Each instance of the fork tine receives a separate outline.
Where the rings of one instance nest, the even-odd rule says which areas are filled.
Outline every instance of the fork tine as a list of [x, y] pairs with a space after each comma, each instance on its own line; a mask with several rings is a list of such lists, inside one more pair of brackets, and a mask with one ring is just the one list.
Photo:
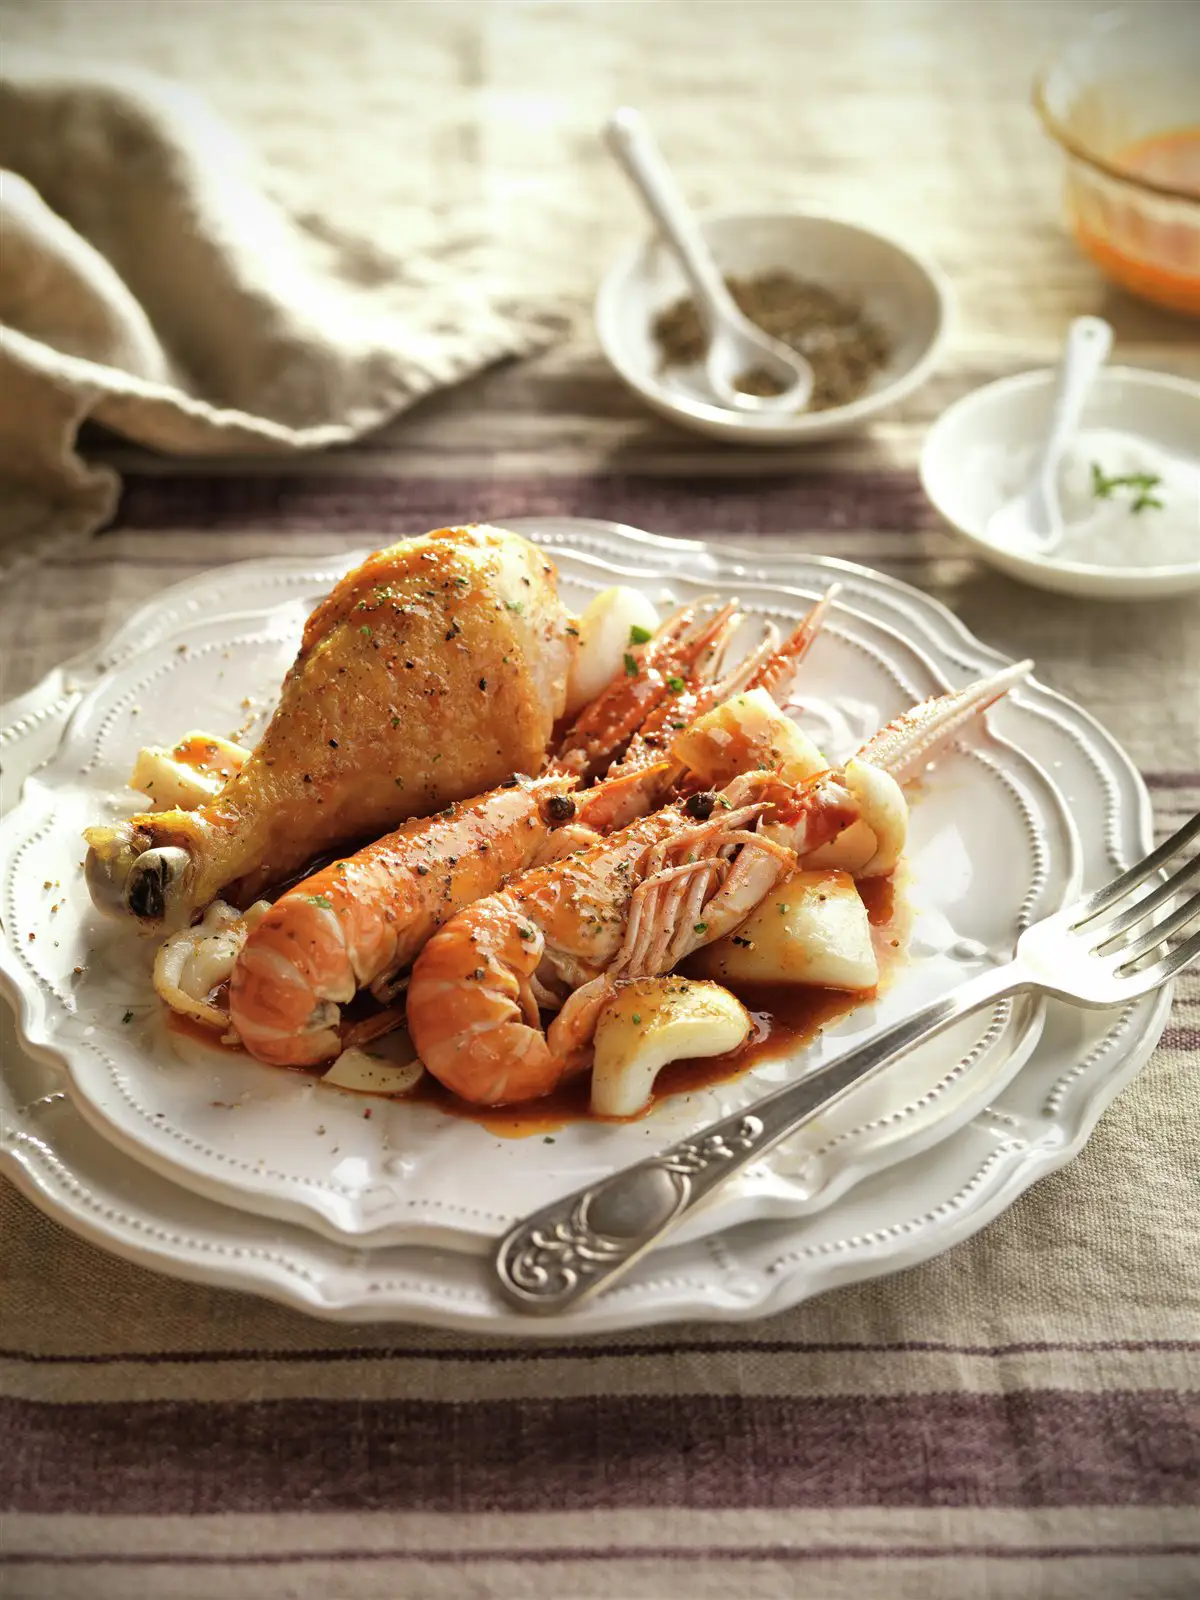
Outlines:
[[1200, 958], [1200, 930], [1160, 961], [1135, 973], [1128, 975], [1128, 981], [1136, 984], [1145, 992], [1164, 984]]
[[1129, 966], [1148, 955], [1171, 937], [1182, 930], [1200, 914], [1200, 893], [1197, 893], [1160, 922], [1152, 926], [1138, 939], [1111, 954], [1120, 958], [1119, 972], [1125, 973]]
[[1159, 906], [1175, 897], [1186, 883], [1200, 872], [1200, 854], [1187, 862], [1169, 878], [1160, 883], [1152, 892], [1136, 900], [1128, 909], [1089, 930], [1089, 935], [1099, 942], [1090, 948], [1096, 950], [1134, 926]]
[[1179, 851], [1200, 835], [1200, 812], [1166, 842], [1103, 888], [1079, 901], [1073, 909], [1070, 928], [1078, 928], [1123, 897], [1131, 889], [1139, 885], [1156, 872]]

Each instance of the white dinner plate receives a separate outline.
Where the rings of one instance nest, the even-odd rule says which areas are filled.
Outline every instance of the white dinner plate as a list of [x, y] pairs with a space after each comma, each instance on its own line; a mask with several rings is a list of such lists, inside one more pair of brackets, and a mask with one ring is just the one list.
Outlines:
[[[27, 1038], [65, 1061], [81, 1111], [131, 1156], [215, 1199], [372, 1245], [413, 1241], [481, 1251], [502, 1230], [568, 1188], [625, 1165], [722, 1117], [1006, 956], [1027, 922], [1056, 909], [1077, 882], [1077, 853], [1067, 812], [1038, 764], [979, 722], [938, 764], [913, 806], [906, 898], [914, 920], [906, 954], [880, 996], [824, 1030], [812, 1044], [725, 1083], [661, 1101], [649, 1116], [629, 1124], [570, 1123], [515, 1139], [429, 1105], [363, 1098], [202, 1043], [173, 1029], [148, 980], [154, 944], [94, 913], [78, 867], [83, 827], [134, 810], [138, 799], [122, 785], [141, 743], [174, 743], [186, 705], [188, 726], [226, 734], [245, 721], [247, 699], [264, 715], [296, 650], [304, 618], [328, 583], [322, 573], [305, 593], [234, 614], [217, 598], [212, 619], [194, 620], [106, 672], [76, 707], [55, 757], [27, 783], [21, 805], [0, 833], [0, 890], [9, 909], [3, 964], [25, 1005]], [[690, 1233], [711, 1233], [763, 1214], [796, 1215], [828, 1203], [852, 1183], [970, 1116], [1028, 1058], [1044, 1021], [1044, 1002], [1003, 1000], [905, 1059], [885, 1081], [869, 1083], [745, 1175], [690, 1221]], [[847, 757], [879, 726], [947, 683], [930, 660], [901, 635], [839, 603], [804, 666], [801, 720], [834, 761]], [[737, 580], [749, 637], [766, 617], [790, 632], [826, 581], [819, 571], [793, 587]], [[628, 570], [592, 553], [557, 549], [562, 592], [575, 608]], [[712, 592], [713, 582], [662, 569], [636, 573], [636, 582], [660, 600]], [[228, 595], [238, 594], [239, 576], [230, 570]]]
[[[937, 1125], [936, 1142], [919, 1160], [902, 1140], [883, 1141], [877, 1167], [808, 1159], [802, 1181], [783, 1164], [756, 1195], [738, 1197], [742, 1217], [787, 1213], [701, 1244], [679, 1243], [661, 1261], [690, 1261], [683, 1277], [647, 1267], [586, 1316], [595, 1327], [696, 1314], [753, 1314], [838, 1280], [918, 1259], [976, 1226], [1036, 1175], [1078, 1145], [1103, 1102], [1149, 1052], [1167, 1004], [1161, 996], [1119, 1017], [1087, 1017], [1051, 1006], [1051, 1027], [1013, 1083], [1007, 1065], [984, 1067], [992, 1108], [966, 1094], [958, 1114]], [[185, 1272], [248, 1285], [333, 1314], [418, 1317], [472, 1324], [497, 1317], [481, 1262], [397, 1244], [368, 1252], [309, 1236], [296, 1227], [267, 1227], [279, 1249], [214, 1242], [239, 1236], [262, 1240], [264, 1225], [154, 1179], [83, 1126], [73, 1103], [61, 1097], [45, 1065], [23, 1062], [10, 1077], [5, 1159], [23, 1185], [57, 1213], [123, 1249]], [[736, 579], [743, 594], [757, 581], [812, 589], [836, 568], [847, 583], [848, 617], [899, 627], [927, 654], [926, 666], [960, 682], [997, 663], [939, 607], [903, 587], [857, 569], [807, 560], [756, 561], [751, 553], [648, 538], [594, 524], [543, 523], [522, 528], [552, 546], [567, 569], [562, 540], [646, 572], [684, 565], [694, 577]], [[1017, 696], [1006, 733], [1033, 758], [1026, 773], [1052, 768], [1079, 825], [1085, 876], [1094, 882], [1146, 843], [1149, 809], [1130, 766], [1088, 718], [1036, 685]], [[48, 753], [73, 699], [60, 673], [24, 701], [5, 739], [7, 773]], [[306, 596], [315, 576], [293, 563], [258, 563], [238, 570], [238, 601], [253, 614], [284, 585]], [[219, 576], [170, 592], [161, 604], [172, 628], [182, 615], [212, 612], [221, 593]], [[27, 1035], [57, 1011], [40, 983], [31, 1005], [28, 984], [19, 978]], [[734, 1270], [743, 1245], [778, 1253], [784, 1238], [795, 1245], [756, 1277]], [[152, 651], [164, 642], [164, 622], [144, 617], [106, 653], [130, 660], [129, 640], [139, 631]], [[142, 1049], [122, 1045], [121, 1065], [96, 1076], [119, 1084], [138, 1081]], [[802, 1221], [788, 1181], [810, 1193], [824, 1185], [826, 1208]], [[54, 832], [53, 811], [32, 832], [21, 831], [20, 856], [35, 852]], [[69, 908], [61, 902], [43, 942], [66, 949]], [[157, 1082], [186, 1080], [190, 1069], [159, 1061]], [[22, 897], [9, 884], [5, 922], [12, 933]], [[840, 1171], [863, 1180], [833, 1205]], [[169, 1227], [152, 1225], [142, 1207], [176, 1214]], [[37, 804], [48, 773], [61, 767], [62, 752], [29, 790]], [[59, 1002], [80, 1029], [101, 1026]], [[61, 1045], [41, 1039], [38, 1052], [61, 1060]], [[970, 1183], [955, 1183], [964, 1160], [974, 1163]], [[979, 1059], [950, 1081], [974, 1080]], [[112, 1132], [107, 1113], [88, 1107], [98, 1123]], [[86, 697], [70, 737], [88, 718]], [[853, 1240], [844, 1237], [847, 1219], [857, 1219]], [[193, 1217], [193, 1233], [177, 1221], [178, 1213]], [[507, 1150], [529, 1148], [530, 1142], [505, 1141]], [[49, 967], [50, 992], [62, 973]], [[458, 1131], [471, 1137], [480, 1131], [465, 1123]], [[999, 744], [988, 758], [1008, 759]], [[882, 1166], [907, 1156], [888, 1174]], [[663, 1142], [676, 1132], [663, 1123]]]

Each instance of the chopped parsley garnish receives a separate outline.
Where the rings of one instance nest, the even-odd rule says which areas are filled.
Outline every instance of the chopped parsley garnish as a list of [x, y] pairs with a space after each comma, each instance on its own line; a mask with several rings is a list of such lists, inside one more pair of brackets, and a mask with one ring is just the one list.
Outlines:
[[632, 678], [637, 678], [639, 669], [637, 662], [633, 655], [627, 652], [623, 658], [625, 673]]
[[630, 629], [629, 640], [630, 645], [644, 644], [650, 641], [653, 635], [651, 631], [639, 625], [633, 624]]
[[706, 922], [698, 922], [694, 924], [694, 932], [697, 934], [702, 934], [707, 931], [708, 925]]
[[682, 692], [685, 687], [685, 682], [683, 678], [677, 675], [667, 676], [666, 682], [668, 689], [673, 693], [677, 694]]
[[1108, 476], [1097, 462], [1090, 464], [1093, 495], [1099, 499], [1110, 499], [1116, 489], [1124, 488], [1135, 492], [1131, 504], [1131, 510], [1136, 514], [1147, 508], [1163, 509], [1163, 502], [1152, 493], [1162, 482], [1161, 475], [1150, 473], [1135, 473]]
[[308, 902], [324, 909], [333, 910], [332, 903], [328, 897], [322, 894], [305, 896]]
[[512, 612], [519, 615], [523, 613], [524, 609], [524, 602], [519, 600], [517, 601], [505, 601], [506, 609]]
[[367, 624], [362, 624], [359, 629], [360, 634], [369, 640], [372, 636], [372, 630], [371, 626]]

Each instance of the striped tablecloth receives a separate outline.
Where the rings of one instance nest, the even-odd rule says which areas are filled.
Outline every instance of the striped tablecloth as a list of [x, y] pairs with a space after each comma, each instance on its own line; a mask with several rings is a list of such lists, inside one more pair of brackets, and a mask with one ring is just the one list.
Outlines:
[[[327, 1326], [256, 1300], [161, 1280], [75, 1241], [0, 1184], [0, 1593], [10, 1600], [122, 1597], [543, 1597], [810, 1596], [1181, 1600], [1200, 1592], [1200, 980], [1182, 983], [1163, 1044], [1072, 1166], [1040, 1183], [986, 1231], [918, 1270], [836, 1293], [758, 1326], [682, 1327], [572, 1345], [494, 1344], [397, 1328]], [[639, 98], [675, 145], [691, 186], [712, 203], [818, 195], [889, 219], [941, 253], [964, 298], [957, 341], [939, 377], [875, 432], [810, 455], [732, 453], [649, 421], [606, 371], [586, 333], [536, 364], [493, 375], [348, 453], [276, 468], [193, 471], [112, 450], [129, 477], [118, 523], [81, 553], [29, 572], [0, 597], [5, 693], [16, 693], [169, 581], [238, 558], [372, 545], [448, 521], [553, 512], [616, 518], [669, 534], [755, 536], [774, 549], [819, 550], [870, 564], [933, 592], [1000, 650], [1036, 658], [1043, 679], [1092, 709], [1144, 770], [1162, 832], [1200, 806], [1200, 603], [1102, 607], [1024, 591], [965, 558], [922, 501], [913, 467], [924, 428], [947, 403], [982, 381], [1044, 360], [1071, 313], [1100, 309], [1115, 320], [1123, 358], [1200, 377], [1196, 330], [1109, 296], [1056, 231], [1055, 170], [1024, 109], [1025, 80], [1051, 33], [1087, 7], [929, 3], [705, 6], [303, 6], [243, 5], [239, 52], [219, 48], [230, 9], [41, 0], [14, 8], [16, 34], [79, 53], [104, 34], [141, 60], [191, 75], [270, 148], [295, 191], [323, 180], [329, 207], [368, 203], [381, 219], [434, 203], [431, 172], [453, 204], [488, 202], [486, 220], [546, 288], [583, 298], [628, 216], [587, 142], [598, 114], [620, 97]], [[391, 153], [429, 116], [410, 186], [398, 201], [378, 160], [339, 185], [330, 152], [348, 155], [352, 111], [386, 132]], [[775, 161], [783, 127], [796, 127], [802, 186]]]

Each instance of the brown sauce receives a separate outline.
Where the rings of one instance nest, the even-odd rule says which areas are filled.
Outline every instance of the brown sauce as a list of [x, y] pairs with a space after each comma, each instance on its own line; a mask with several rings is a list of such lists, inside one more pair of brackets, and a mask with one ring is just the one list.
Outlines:
[[749, 984], [732, 989], [750, 1013], [755, 1026], [747, 1040], [734, 1051], [711, 1057], [681, 1059], [669, 1063], [659, 1072], [650, 1102], [635, 1118], [603, 1119], [590, 1111], [590, 1073], [584, 1072], [564, 1083], [553, 1093], [538, 1100], [497, 1107], [478, 1106], [463, 1101], [426, 1072], [416, 1089], [402, 1099], [433, 1106], [440, 1112], [477, 1122], [498, 1137], [517, 1138], [550, 1134], [572, 1122], [640, 1121], [664, 1098], [693, 1093], [740, 1076], [763, 1059], [773, 1059], [811, 1043], [824, 1026], [852, 1010], [870, 996], [793, 985]]
[[887, 876], [857, 880], [858, 893], [867, 910], [869, 922], [873, 928], [883, 928], [892, 924], [896, 910], [896, 892], [895, 873]]
[[191, 1017], [174, 1011], [164, 1005], [166, 1013], [166, 1024], [169, 1031], [198, 1044], [240, 1055], [249, 1055], [240, 1044], [228, 1044], [224, 1043], [220, 1032], [203, 1024]]

